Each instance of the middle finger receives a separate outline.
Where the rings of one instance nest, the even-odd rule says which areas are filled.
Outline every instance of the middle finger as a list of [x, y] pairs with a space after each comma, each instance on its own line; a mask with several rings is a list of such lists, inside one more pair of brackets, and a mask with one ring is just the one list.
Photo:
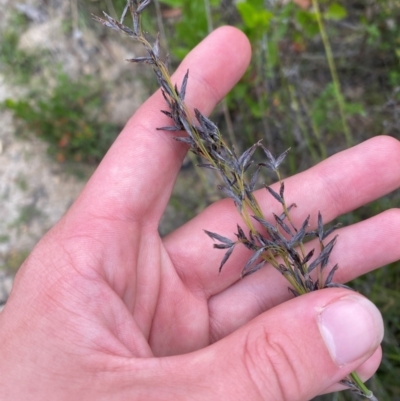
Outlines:
[[[285, 180], [285, 197], [288, 204], [295, 203], [299, 206], [291, 211], [291, 217], [297, 225], [301, 224], [307, 216], [311, 214], [310, 226], [312, 230], [316, 225], [318, 210], [326, 223], [341, 215], [382, 196], [400, 187], [400, 142], [393, 138], [381, 136], [373, 138], [359, 145], [339, 153], [310, 169]], [[178, 273], [187, 286], [195, 292], [203, 291], [206, 298], [216, 294], [229, 287], [239, 279], [241, 271], [249, 255], [249, 251], [242, 246], [237, 246], [220, 274], [217, 272], [224, 252], [212, 248], [212, 240], [202, 231], [205, 229], [235, 240], [236, 224], [244, 226], [231, 199], [225, 199], [210, 206], [199, 215], [164, 239], [165, 246]], [[277, 201], [270, 196], [265, 189], [256, 192], [256, 196], [266, 217], [272, 217], [272, 212], [280, 214], [281, 210]]]

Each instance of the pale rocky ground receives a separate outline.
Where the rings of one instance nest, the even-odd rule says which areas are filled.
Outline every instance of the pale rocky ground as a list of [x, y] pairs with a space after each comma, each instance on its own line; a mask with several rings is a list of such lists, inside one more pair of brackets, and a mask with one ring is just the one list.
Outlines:
[[[47, 144], [32, 136], [28, 140], [19, 138], [16, 134], [15, 126], [10, 111], [0, 111], [0, 271], [0, 309], [11, 289], [13, 276], [20, 265], [37, 242], [51, 226], [55, 224], [70, 206], [81, 190], [85, 182], [78, 178], [64, 171], [64, 166], [51, 159], [46, 152]], [[67, 44], [66, 40], [62, 40], [62, 35], [55, 34], [57, 26], [64, 10], [60, 9], [59, 13], [54, 14], [54, 19], [48, 14], [39, 14], [44, 18], [31, 22], [26, 32], [22, 33], [20, 43], [21, 49], [29, 45], [32, 50], [45, 46], [53, 52], [63, 53]], [[23, 95], [24, 88], [12, 86], [8, 78], [0, 74], [0, 103], [8, 98], [16, 99]], [[5, 12], [0, 22], [1, 28], [7, 23], [7, 14], [11, 9], [22, 4], [6, 0], [1, 0], [0, 5]], [[76, 69], [82, 61], [77, 57], [69, 57], [71, 68], [66, 70], [73, 75]], [[22, 5], [38, 11], [39, 2], [31, 1]], [[88, 176], [91, 168], [82, 167]]]
[[[46, 144], [37, 138], [23, 139], [17, 136], [11, 113], [7, 111], [0, 111], [0, 311], [12, 287], [13, 276], [22, 262], [45, 232], [57, 222], [73, 202], [85, 184], [85, 179], [79, 178], [65, 170], [65, 166], [51, 159], [46, 152]], [[72, 77], [81, 72], [96, 74], [100, 77], [119, 84], [110, 96], [107, 112], [108, 118], [122, 126], [147, 95], [141, 80], [135, 78], [133, 73], [129, 82], [122, 83], [117, 80], [130, 66], [123, 62], [124, 58], [133, 56], [132, 48], [120, 43], [117, 39], [99, 42], [89, 30], [76, 28], [74, 37], [66, 38], [61, 29], [63, 19], [75, 2], [53, 0], [50, 7], [44, 8], [41, 0], [32, 0], [22, 3], [16, 3], [11, 0], [0, 0], [0, 8], [6, 13], [0, 13], [0, 30], [7, 22], [6, 14], [17, 7], [30, 15], [31, 20], [28, 30], [21, 35], [19, 47], [26, 49], [45, 48], [53, 54], [57, 62], [61, 62], [65, 70]], [[23, 95], [24, 88], [12, 86], [7, 77], [0, 75], [0, 103], [7, 98], [15, 99]], [[161, 231], [167, 233], [175, 223], [177, 219], [173, 208], [169, 206]], [[85, 177], [89, 177], [94, 168], [78, 166]], [[92, 56], [99, 47], [105, 55], [104, 59]], [[50, 85], [53, 77], [49, 75]]]
[[[6, 267], [9, 274], [13, 274], [36, 243], [51, 226], [55, 224], [65, 212], [82, 189], [84, 182], [63, 171], [63, 167], [50, 159], [46, 152], [46, 144], [33, 137], [29, 141], [16, 138], [12, 120], [10, 113], [1, 112], [0, 117], [0, 203], [0, 269]], [[8, 276], [0, 275], [0, 304], [4, 296], [1, 283], [2, 277], [6, 279], [5, 289], [10, 288]], [[0, 92], [5, 89], [1, 86]]]

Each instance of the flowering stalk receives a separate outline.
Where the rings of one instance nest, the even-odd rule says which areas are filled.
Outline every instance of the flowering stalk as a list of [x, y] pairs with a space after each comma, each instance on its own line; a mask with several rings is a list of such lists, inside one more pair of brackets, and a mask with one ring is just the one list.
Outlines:
[[[334, 266], [326, 276], [324, 272], [337, 239], [337, 235], [326, 244], [325, 239], [339, 226], [324, 230], [322, 216], [318, 213], [318, 228], [314, 231], [308, 231], [310, 216], [308, 216], [300, 227], [295, 226], [290, 215], [290, 210], [297, 205], [287, 205], [284, 194], [285, 186], [278, 169], [287, 154], [288, 150], [276, 158], [259, 141], [239, 156], [225, 142], [217, 126], [197, 109], [194, 110], [195, 120], [191, 115], [185, 103], [185, 97], [188, 83], [189, 71], [185, 74], [180, 88], [173, 84], [166, 64], [160, 57], [159, 36], [152, 45], [144, 36], [141, 25], [141, 14], [152, 0], [128, 0], [119, 21], [104, 13], [105, 19], [93, 16], [94, 19], [109, 28], [123, 33], [140, 42], [145, 49], [148, 55], [127, 60], [133, 63], [152, 65], [168, 109], [161, 111], [174, 122], [171, 126], [157, 128], [164, 131], [185, 132], [186, 136], [179, 136], [174, 139], [190, 146], [191, 151], [202, 158], [204, 162], [199, 166], [218, 172], [223, 184], [218, 188], [232, 199], [246, 227], [247, 235], [241, 226], [237, 225], [236, 242], [216, 233], [205, 231], [207, 235], [215, 241], [214, 248], [226, 250], [218, 271], [220, 271], [231, 255], [236, 246], [242, 245], [252, 251], [252, 255], [242, 269], [241, 277], [254, 273], [267, 263], [272, 265], [287, 279], [291, 286], [289, 289], [294, 296], [329, 287], [347, 287], [332, 281], [338, 266]], [[274, 224], [270, 223], [263, 213], [254, 195], [259, 173], [264, 167], [276, 173], [280, 186], [279, 193], [265, 185], [267, 192], [281, 204], [283, 212], [280, 216], [273, 214]], [[377, 400], [362, 382], [355, 372], [340, 382], [356, 393], [372, 400]], [[311, 235], [319, 239], [320, 254], [314, 258], [314, 250], [306, 253], [303, 240]], [[255, 170], [248, 179], [249, 169], [253, 163], [252, 157], [257, 149], [261, 149], [266, 157], [266, 161], [257, 165]], [[123, 23], [128, 11], [133, 21], [132, 28], [126, 27]]]

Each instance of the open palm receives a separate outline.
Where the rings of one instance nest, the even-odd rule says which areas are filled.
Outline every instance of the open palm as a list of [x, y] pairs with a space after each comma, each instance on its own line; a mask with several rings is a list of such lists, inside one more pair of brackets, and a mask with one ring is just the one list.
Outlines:
[[[218, 201], [194, 219], [165, 238], [158, 236], [158, 225], [169, 198], [187, 148], [156, 128], [169, 124], [159, 110], [165, 108], [162, 95], [158, 92], [148, 100], [128, 123], [72, 208], [38, 245], [19, 272], [10, 299], [0, 317], [0, 341], [7, 346], [1, 348], [1, 375], [8, 380], [19, 377], [18, 389], [0, 385], [0, 394], [4, 400], [32, 399], [43, 390], [57, 395], [56, 400], [126, 399], [135, 388], [137, 399], [168, 399], [168, 391], [156, 398], [146, 398], [156, 371], [159, 383], [170, 383], [172, 399], [190, 399], [172, 384], [196, 365], [200, 376], [205, 372], [200, 367], [209, 358], [208, 372], [221, 375], [222, 363], [217, 357], [222, 352], [220, 348], [208, 346], [226, 338], [225, 347], [231, 350], [231, 364], [241, 363], [240, 343], [245, 349], [254, 330], [249, 322], [264, 312], [284, 319], [286, 311], [276, 306], [289, 299], [286, 281], [270, 266], [243, 280], [239, 280], [241, 268], [249, 255], [245, 249], [236, 249], [220, 275], [218, 267], [223, 254], [212, 248], [211, 239], [204, 234], [204, 228], [232, 238], [239, 218], [231, 200]], [[338, 154], [309, 170], [285, 181], [288, 201], [299, 206], [291, 215], [298, 224], [311, 212], [311, 225], [315, 227], [318, 210], [327, 222], [400, 186], [400, 145], [395, 139], [380, 137]], [[187, 97], [188, 105], [208, 114], [244, 73], [250, 57], [249, 43], [238, 30], [226, 27], [214, 32], [185, 59], [174, 77], [175, 82], [181, 82], [183, 74], [190, 69]], [[335, 279], [344, 282], [399, 258], [399, 211], [392, 210], [361, 223], [339, 230], [340, 239], [331, 258], [341, 266]], [[257, 195], [266, 216], [278, 211], [278, 204], [263, 191]], [[381, 357], [378, 349], [364, 366], [365, 375], [371, 374]], [[315, 392], [326, 391], [343, 376], [335, 374]], [[281, 399], [294, 399], [291, 392], [303, 396], [300, 384]], [[305, 304], [295, 304], [291, 307], [301, 316]], [[334, 289], [322, 293], [343, 295], [343, 289]], [[180, 360], [157, 357], [181, 355]], [[32, 392], [32, 398], [24, 398], [28, 390]], [[302, 335], [293, 330], [292, 335], [298, 338]], [[68, 387], [68, 396], [61, 391]], [[207, 353], [195, 353], [206, 348]], [[288, 327], [297, 325], [286, 321]]]

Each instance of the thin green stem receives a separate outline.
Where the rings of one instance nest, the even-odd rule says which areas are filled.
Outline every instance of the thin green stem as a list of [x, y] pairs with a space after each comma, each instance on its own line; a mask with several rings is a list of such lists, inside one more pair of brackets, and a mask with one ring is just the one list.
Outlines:
[[158, 0], [154, 0], [155, 7], [156, 11], [157, 23], [159, 31], [160, 31], [163, 43], [164, 49], [167, 53], [168, 55], [169, 51], [168, 46], [168, 42], [165, 31], [162, 15], [161, 8]]
[[348, 147], [352, 146], [353, 142], [353, 139], [346, 119], [344, 101], [342, 93], [339, 79], [334, 59], [332, 50], [324, 24], [320, 9], [318, 0], [312, 0], [312, 2], [317, 20], [321, 36], [323, 42], [328, 63], [334, 87], [336, 100], [337, 100], [340, 116], [343, 128], [346, 141]]
[[299, 127], [303, 135], [304, 140], [314, 162], [317, 163], [320, 161], [317, 153], [311, 141], [311, 139], [308, 133], [308, 129], [303, 122], [303, 118], [301, 114], [300, 107], [296, 97], [296, 92], [294, 86], [288, 83], [288, 90], [290, 97], [290, 101], [291, 107], [295, 114], [297, 121]]
[[367, 398], [371, 398], [372, 400], [373, 394], [365, 385], [360, 378], [356, 372], [352, 372], [350, 375], [352, 379], [356, 384], [360, 390], [364, 393]]
[[302, 106], [306, 113], [311, 125], [314, 135], [317, 140], [318, 145], [320, 150], [321, 159], [326, 159], [327, 157], [327, 151], [322, 138], [319, 128], [315, 122], [315, 121], [310, 111], [310, 109], [305, 98], [304, 97], [300, 97], [300, 101]]

